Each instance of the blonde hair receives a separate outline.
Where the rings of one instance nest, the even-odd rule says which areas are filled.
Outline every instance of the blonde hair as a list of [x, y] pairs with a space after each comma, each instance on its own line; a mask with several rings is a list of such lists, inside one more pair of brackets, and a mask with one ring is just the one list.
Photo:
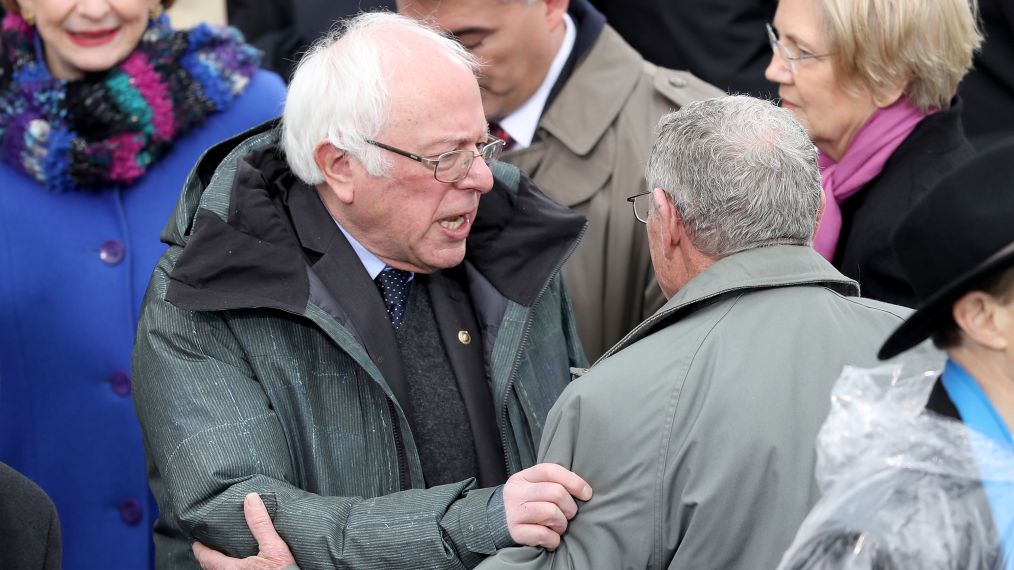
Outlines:
[[983, 40], [977, 25], [978, 13], [977, 0], [814, 0], [822, 13], [824, 25], [835, 73], [844, 88], [862, 87], [868, 89], [875, 99], [881, 99], [904, 85], [903, 95], [921, 111], [948, 107], [960, 81], [972, 66], [972, 56]]

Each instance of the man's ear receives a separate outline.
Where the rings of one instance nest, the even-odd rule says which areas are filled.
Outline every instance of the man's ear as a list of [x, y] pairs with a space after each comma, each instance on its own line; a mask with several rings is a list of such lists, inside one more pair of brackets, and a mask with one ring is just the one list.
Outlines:
[[[667, 257], [679, 247], [684, 237], [681, 217], [663, 189], [659, 188], [652, 189], [653, 211], [649, 213], [649, 221], [656, 227], [661, 239], [660, 245], [664, 246], [664, 252]], [[650, 220], [653, 215], [656, 220]]]
[[817, 215], [816, 222], [813, 233], [810, 240], [815, 240], [820, 228], [826, 208], [827, 199], [826, 192], [822, 189], [820, 193], [820, 200]]
[[1007, 346], [1006, 328], [1012, 326], [1006, 305], [986, 292], [980, 291], [972, 291], [961, 297], [952, 307], [952, 315], [956, 324], [969, 339], [987, 348], [994, 350], [1005, 350]]
[[347, 151], [338, 148], [326, 140], [319, 143], [314, 150], [315, 163], [324, 176], [324, 183], [330, 188], [337, 199], [346, 204], [351, 204], [354, 199], [353, 169], [352, 158]]
[[569, 7], [569, 0], [543, 0], [546, 5], [546, 18], [550, 32], [556, 30], [558, 26], [563, 26], [563, 16], [567, 11]]

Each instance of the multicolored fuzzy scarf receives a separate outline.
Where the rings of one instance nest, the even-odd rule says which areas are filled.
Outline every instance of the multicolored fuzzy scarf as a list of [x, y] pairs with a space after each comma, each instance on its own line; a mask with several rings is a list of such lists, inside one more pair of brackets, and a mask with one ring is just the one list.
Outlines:
[[99, 190], [113, 186], [126, 186], [141, 178], [156, 161], [170, 149], [176, 139], [203, 122], [208, 115], [226, 109], [244, 91], [259, 63], [259, 51], [244, 43], [238, 30], [202, 24], [188, 31], [173, 31], [165, 15], [150, 22], [137, 47], [124, 61], [107, 71], [88, 74], [78, 81], [55, 80], [48, 71], [36, 32], [20, 15], [11, 13], [4, 18], [0, 32], [0, 158], [55, 191]]

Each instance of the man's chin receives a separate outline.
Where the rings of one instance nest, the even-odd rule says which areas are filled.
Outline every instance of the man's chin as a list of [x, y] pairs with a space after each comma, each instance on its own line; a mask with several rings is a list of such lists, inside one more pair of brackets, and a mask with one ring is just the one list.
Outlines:
[[412, 265], [411, 269], [406, 269], [414, 272], [427, 274], [455, 267], [461, 264], [465, 257], [465, 248], [463, 243], [460, 248], [454, 247], [433, 252], [429, 255], [419, 257]]

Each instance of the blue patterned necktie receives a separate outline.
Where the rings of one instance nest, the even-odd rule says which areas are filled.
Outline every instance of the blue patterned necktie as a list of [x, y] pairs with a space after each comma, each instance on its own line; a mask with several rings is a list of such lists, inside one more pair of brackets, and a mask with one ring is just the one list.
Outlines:
[[411, 272], [387, 267], [379, 274], [375, 280], [383, 298], [392, 326], [398, 330], [404, 316], [410, 287]]

